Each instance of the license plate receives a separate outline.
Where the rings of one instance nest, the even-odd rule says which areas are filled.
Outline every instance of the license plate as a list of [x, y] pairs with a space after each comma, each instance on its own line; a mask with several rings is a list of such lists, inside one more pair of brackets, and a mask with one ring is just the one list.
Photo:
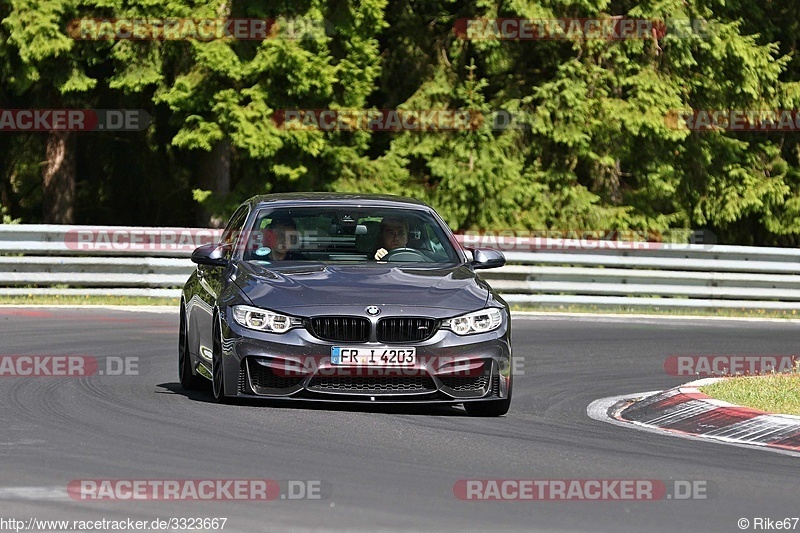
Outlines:
[[338, 347], [336, 346], [331, 348], [331, 364], [336, 365], [392, 366], [399, 367], [413, 366], [416, 362], [416, 350], [414, 347], [400, 348], [375, 348], [353, 347]]

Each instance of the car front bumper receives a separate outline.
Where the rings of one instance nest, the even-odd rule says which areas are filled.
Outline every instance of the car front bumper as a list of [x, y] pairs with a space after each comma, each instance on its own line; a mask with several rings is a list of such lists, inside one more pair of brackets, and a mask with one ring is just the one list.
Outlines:
[[[426, 341], [388, 344], [376, 342], [352, 343], [321, 340], [304, 328], [295, 328], [283, 334], [271, 334], [247, 329], [221, 315], [222, 347], [226, 395], [244, 398], [380, 403], [458, 403], [504, 399], [509, 397], [512, 375], [512, 359], [510, 321], [505, 309], [502, 325], [497, 330], [487, 333], [462, 336], [441, 328]], [[336, 346], [357, 346], [363, 348], [386, 348], [415, 347], [416, 363], [408, 367], [344, 366], [331, 364], [331, 349]], [[210, 361], [200, 361], [210, 371]]]

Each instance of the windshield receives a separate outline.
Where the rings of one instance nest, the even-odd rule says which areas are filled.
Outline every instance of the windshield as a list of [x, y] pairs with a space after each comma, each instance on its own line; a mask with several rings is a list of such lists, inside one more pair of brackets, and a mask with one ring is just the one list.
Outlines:
[[305, 207], [301, 208], [263, 209], [256, 213], [251, 228], [240, 241], [243, 260], [269, 264], [284, 261], [343, 262], [353, 263], [386, 262], [421, 263], [459, 263], [461, 258], [451, 244], [448, 233], [430, 213], [420, 210], [397, 209], [374, 207]]

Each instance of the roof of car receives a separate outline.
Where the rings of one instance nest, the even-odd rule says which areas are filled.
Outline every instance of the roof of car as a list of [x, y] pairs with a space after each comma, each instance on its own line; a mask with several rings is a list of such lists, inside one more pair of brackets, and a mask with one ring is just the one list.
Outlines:
[[265, 206], [276, 202], [311, 205], [316, 204], [338, 204], [372, 206], [403, 206], [430, 207], [422, 201], [415, 199], [401, 196], [378, 194], [354, 193], [308, 192], [301, 193], [282, 193], [263, 195], [252, 197], [247, 202], [254, 206]]

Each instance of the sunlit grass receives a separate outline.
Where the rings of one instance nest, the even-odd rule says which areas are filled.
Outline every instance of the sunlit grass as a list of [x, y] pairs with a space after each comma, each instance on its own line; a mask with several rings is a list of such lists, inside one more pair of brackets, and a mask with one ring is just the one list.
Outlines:
[[0, 296], [0, 305], [123, 305], [134, 306], [139, 305], [156, 306], [178, 306], [180, 300], [175, 298], [141, 297], [88, 295], [83, 296], [73, 295], [40, 295], [30, 294], [22, 296]]
[[653, 306], [608, 306], [586, 305], [535, 305], [511, 304], [512, 311], [531, 311], [559, 313], [588, 313], [605, 314], [609, 313], [620, 314], [647, 314], [671, 316], [705, 316], [728, 317], [773, 318], [800, 319], [800, 313], [797, 309], [783, 310], [720, 308], [664, 308]]
[[777, 374], [749, 377], [731, 377], [710, 385], [701, 387], [700, 391], [714, 398], [734, 404], [773, 413], [800, 415], [800, 373], [796, 372], [789, 374]]

